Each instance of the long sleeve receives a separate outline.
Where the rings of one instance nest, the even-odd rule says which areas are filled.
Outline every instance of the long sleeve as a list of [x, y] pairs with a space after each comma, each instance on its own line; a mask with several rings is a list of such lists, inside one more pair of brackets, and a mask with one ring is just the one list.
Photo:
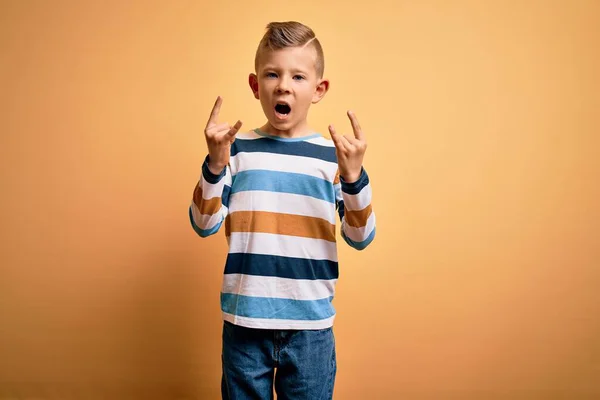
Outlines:
[[343, 178], [338, 176], [334, 184], [336, 195], [337, 210], [341, 221], [341, 235], [348, 245], [358, 250], [363, 250], [372, 242], [375, 236], [376, 228], [376, 218], [371, 204], [372, 196], [372, 191], [368, 176], [364, 168], [362, 168], [360, 177], [356, 182], [350, 183], [346, 182]]
[[209, 158], [207, 155], [202, 166], [202, 172], [199, 180], [195, 187], [191, 204], [189, 208], [189, 216], [192, 227], [199, 236], [206, 237], [217, 233], [226, 217], [228, 212], [228, 201], [231, 188], [231, 173], [229, 165], [218, 175], [213, 174], [208, 167], [208, 162]]

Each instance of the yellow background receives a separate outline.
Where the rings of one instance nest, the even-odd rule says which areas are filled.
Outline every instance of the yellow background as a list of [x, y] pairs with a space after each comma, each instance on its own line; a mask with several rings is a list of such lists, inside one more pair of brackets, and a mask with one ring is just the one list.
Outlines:
[[325, 49], [325, 75], [332, 80], [329, 94], [311, 110], [310, 124], [326, 136], [330, 122], [345, 133], [351, 132], [345, 110], [354, 109], [369, 141], [365, 164], [371, 178], [378, 229], [375, 241], [362, 253], [340, 245], [340, 279], [335, 303], [338, 314], [335, 325], [338, 353], [335, 399], [587, 399], [600, 397], [600, 164], [600, 84], [600, 1], [396, 1], [208, 2], [182, 1], [1, 1], [0, 6], [0, 158], [2, 194], [0, 198], [0, 399], [78, 399], [89, 398], [164, 399], [219, 398], [220, 336], [219, 292], [226, 248], [223, 232], [204, 240], [195, 235], [188, 221], [188, 207], [206, 150], [202, 131], [217, 94], [223, 96], [222, 121], [244, 120], [243, 130], [258, 127], [265, 119], [247, 84], [256, 46], [268, 21], [297, 19], [314, 28]]

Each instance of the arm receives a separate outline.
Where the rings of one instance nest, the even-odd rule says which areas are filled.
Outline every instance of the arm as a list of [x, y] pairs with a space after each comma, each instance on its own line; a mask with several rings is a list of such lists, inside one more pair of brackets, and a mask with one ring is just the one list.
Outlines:
[[228, 202], [232, 179], [229, 164], [231, 145], [235, 141], [235, 137], [242, 124], [239, 120], [233, 127], [226, 123], [219, 124], [217, 120], [222, 102], [220, 95], [216, 101], [204, 131], [208, 149], [208, 154], [203, 162], [201, 176], [194, 189], [192, 202], [189, 208], [189, 217], [193, 228], [199, 236], [206, 237], [215, 234], [219, 229], [228, 213]]
[[349, 183], [341, 177], [335, 182], [337, 210], [341, 221], [341, 234], [346, 243], [357, 250], [363, 250], [372, 242], [375, 236], [376, 228], [376, 219], [371, 202], [372, 196], [371, 187], [368, 176], [364, 168], [361, 168], [361, 172], [357, 181]]
[[363, 160], [367, 145], [365, 136], [354, 113], [347, 111], [355, 134], [342, 136], [337, 134], [334, 127], [330, 125], [329, 129], [336, 148], [336, 155], [338, 162], [338, 175], [334, 181], [336, 196], [337, 209], [342, 223], [341, 233], [345, 241], [355, 249], [362, 250], [368, 246], [373, 240], [375, 235], [375, 216], [371, 203], [372, 194], [368, 176], [363, 166]]
[[193, 199], [189, 208], [189, 216], [191, 224], [196, 233], [201, 237], [207, 237], [218, 232], [228, 212], [228, 203], [231, 184], [231, 175], [229, 166], [225, 166], [219, 175], [213, 174], [208, 167], [209, 163], [209, 156], [203, 161], [201, 177], [195, 187], [193, 194]]

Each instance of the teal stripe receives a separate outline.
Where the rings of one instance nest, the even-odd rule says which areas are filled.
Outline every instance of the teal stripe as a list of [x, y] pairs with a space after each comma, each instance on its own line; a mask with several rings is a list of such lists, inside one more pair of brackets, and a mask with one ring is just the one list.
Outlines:
[[320, 320], [328, 318], [335, 314], [335, 310], [331, 302], [332, 297], [316, 300], [298, 300], [277, 298], [255, 297], [226, 293], [221, 293], [221, 307], [224, 312], [234, 315], [252, 318], [299, 320]]
[[374, 227], [373, 229], [369, 235], [365, 240], [360, 242], [356, 242], [348, 238], [343, 231], [341, 233], [344, 240], [352, 247], [358, 250], [362, 250], [366, 248], [373, 240], [375, 236], [375, 232], [376, 230]]
[[222, 224], [223, 220], [223, 219], [210, 229], [202, 229], [198, 227], [194, 220], [191, 205], [189, 208], [189, 216], [191, 224], [194, 230], [199, 236], [203, 237], [207, 237], [216, 233], [219, 229]]
[[303, 174], [296, 173], [262, 170], [241, 171], [232, 177], [233, 180], [231, 194], [245, 191], [260, 190], [264, 191], [279, 192], [303, 195], [308, 196], [327, 201], [335, 205], [335, 192], [332, 183], [324, 179], [319, 178]]

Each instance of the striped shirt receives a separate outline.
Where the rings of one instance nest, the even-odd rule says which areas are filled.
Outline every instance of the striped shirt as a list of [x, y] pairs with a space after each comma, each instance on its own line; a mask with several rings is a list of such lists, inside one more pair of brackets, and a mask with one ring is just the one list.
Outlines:
[[371, 243], [375, 235], [375, 216], [371, 204], [372, 194], [368, 176], [363, 167], [357, 182], [349, 183], [340, 178], [334, 143], [318, 134], [297, 138], [279, 138], [256, 129], [246, 133], [239, 133], [231, 147], [229, 165], [217, 176], [208, 169], [208, 155], [203, 163], [201, 176], [195, 188], [189, 211], [191, 225], [199, 236], [206, 237], [217, 233], [223, 224], [229, 249], [226, 261], [221, 292], [221, 309], [224, 320], [247, 327], [271, 329], [322, 329], [332, 326], [336, 311], [332, 303], [339, 273], [336, 237], [336, 223], [338, 216], [341, 223], [341, 236], [347, 244], [360, 251]]

